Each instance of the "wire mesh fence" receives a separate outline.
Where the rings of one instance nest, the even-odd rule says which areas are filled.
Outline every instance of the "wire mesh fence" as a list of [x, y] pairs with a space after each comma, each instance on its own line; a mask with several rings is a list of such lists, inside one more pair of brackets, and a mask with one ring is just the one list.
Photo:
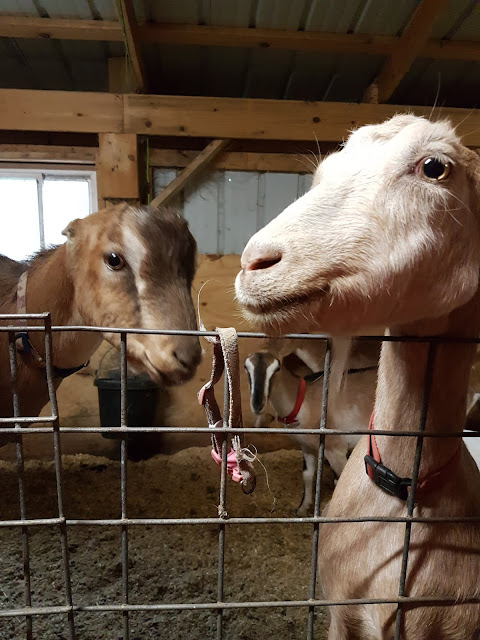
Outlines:
[[[414, 515], [415, 497], [424, 439], [434, 437], [479, 437], [467, 431], [432, 433], [425, 431], [435, 349], [439, 342], [480, 343], [480, 339], [466, 339], [418, 337], [366, 336], [357, 339], [372, 341], [400, 341], [421, 342], [429, 345], [420, 422], [417, 429], [399, 432], [375, 429], [375, 435], [418, 438], [411, 478], [412, 483], [406, 506], [407, 514], [401, 517], [330, 517], [321, 515], [322, 479], [326, 437], [333, 435], [365, 435], [370, 432], [366, 427], [355, 430], [327, 429], [328, 400], [332, 344], [326, 336], [310, 334], [291, 334], [286, 338], [323, 341], [326, 347], [320, 424], [314, 430], [283, 427], [269, 428], [269, 434], [318, 434], [318, 458], [313, 515], [306, 517], [179, 517], [148, 518], [130, 517], [127, 502], [128, 477], [127, 472], [128, 447], [127, 435], [134, 433], [211, 433], [210, 427], [129, 427], [127, 423], [127, 344], [129, 334], [217, 336], [215, 331], [154, 330], [76, 326], [52, 326], [49, 313], [17, 315], [0, 315], [0, 332], [8, 333], [8, 339], [13, 416], [0, 418], [0, 433], [15, 437], [19, 509], [19, 519], [0, 519], [0, 528], [20, 529], [22, 542], [23, 582], [23, 607], [0, 609], [0, 618], [24, 618], [24, 639], [35, 639], [34, 623], [35, 617], [62, 615], [66, 618], [69, 640], [80, 640], [76, 627], [76, 616], [81, 613], [115, 612], [122, 618], [123, 640], [131, 640], [130, 613], [141, 611], [210, 611], [216, 615], [216, 640], [225, 639], [224, 616], [229, 610], [295, 608], [304, 608], [307, 619], [306, 638], [312, 640], [315, 636], [316, 614], [319, 608], [352, 605], [392, 604], [397, 606], [394, 640], [400, 640], [403, 605], [436, 606], [461, 606], [468, 603], [480, 603], [480, 598], [475, 594], [459, 603], [455, 596], [415, 597], [407, 595], [406, 588], [411, 529], [414, 523], [480, 523], [480, 517], [425, 517]], [[133, 604], [129, 597], [129, 530], [144, 525], [157, 527], [168, 526], [196, 526], [215, 525], [218, 529], [217, 580], [215, 601]], [[226, 532], [228, 527], [259, 525], [271, 526], [283, 524], [311, 525], [311, 541], [310, 571], [307, 599], [248, 601], [228, 600], [225, 596], [225, 552], [227, 543]], [[319, 597], [317, 573], [320, 525], [355, 522], [403, 523], [405, 527], [402, 561], [397, 596], [383, 599], [362, 597], [345, 600], [327, 600]], [[63, 331], [82, 331], [120, 334], [120, 425], [111, 427], [60, 427], [52, 353], [53, 333]], [[86, 433], [115, 434], [120, 438], [119, 487], [120, 518], [68, 518], [65, 514], [64, 483], [61, 449], [61, 436], [66, 433]], [[71, 565], [68, 541], [69, 532], [78, 527], [117, 527], [120, 533], [121, 595], [118, 602], [103, 604], [76, 604], [72, 591]], [[26, 506], [23, 438], [36, 433], [52, 434], [56, 483], [56, 517], [29, 519]], [[20, 411], [17, 374], [16, 334], [24, 331], [44, 333], [45, 371], [51, 411], [49, 416], [21, 416]], [[56, 527], [60, 533], [64, 605], [32, 605], [30, 531], [35, 527]], [[227, 514], [227, 437], [222, 442], [222, 460], [218, 494], [219, 513]], [[228, 386], [225, 385], [223, 426], [217, 432], [233, 435], [236, 431], [228, 426]], [[238, 338], [265, 339], [264, 333], [238, 332]], [[249, 428], [250, 433], [264, 433], [264, 428]]]

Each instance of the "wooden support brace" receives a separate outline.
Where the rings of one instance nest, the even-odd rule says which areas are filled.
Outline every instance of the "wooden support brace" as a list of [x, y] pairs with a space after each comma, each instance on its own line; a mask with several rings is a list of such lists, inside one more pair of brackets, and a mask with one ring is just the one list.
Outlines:
[[372, 83], [366, 90], [363, 98], [363, 102], [365, 102], [369, 104], [378, 104], [379, 93], [378, 86], [376, 83]]
[[213, 140], [203, 151], [199, 153], [195, 159], [185, 168], [183, 172], [170, 182], [164, 190], [151, 201], [151, 206], [165, 205], [181, 192], [185, 187], [188, 181], [205, 168], [221, 150], [225, 148], [229, 141], [228, 139]]
[[138, 27], [132, 0], [117, 0], [117, 9], [120, 21], [123, 29], [125, 46], [127, 51], [136, 85], [137, 91], [142, 92], [147, 91], [147, 79], [143, 59], [140, 39], [138, 33]]
[[[410, 68], [415, 59], [422, 51], [426, 47], [433, 24], [445, 6], [447, 0], [422, 0], [416, 9], [391, 53], [386, 60], [375, 82], [378, 87], [378, 102], [387, 102]], [[363, 101], [368, 102], [368, 88]]]

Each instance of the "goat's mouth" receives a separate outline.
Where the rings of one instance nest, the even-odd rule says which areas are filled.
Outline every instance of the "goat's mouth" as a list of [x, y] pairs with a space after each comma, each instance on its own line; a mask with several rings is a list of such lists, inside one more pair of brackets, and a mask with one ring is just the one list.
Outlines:
[[190, 380], [195, 375], [196, 367], [189, 369], [185, 367], [180, 367], [173, 369], [166, 370], [158, 368], [152, 361], [146, 351], [142, 362], [143, 368], [146, 369], [152, 379], [158, 384], [165, 386], [178, 386], [183, 384]]
[[[127, 346], [127, 363], [129, 368], [135, 373], [146, 372], [154, 382], [161, 386], [176, 386], [181, 385], [192, 379], [196, 371], [200, 360], [192, 360], [191, 366], [188, 364], [184, 364], [179, 361], [152, 357], [145, 346], [137, 341], [131, 336]], [[120, 343], [118, 334], [104, 333], [103, 337], [115, 347], [119, 349]], [[158, 360], [157, 364], [154, 360]]]
[[138, 354], [127, 353], [127, 358], [128, 366], [135, 372], [146, 372], [155, 383], [161, 387], [168, 386], [179, 386], [189, 381], [194, 376], [196, 368], [190, 369], [185, 368], [167, 369], [161, 368], [155, 365], [149, 357], [147, 352], [144, 352], [140, 358]]
[[238, 299], [246, 315], [251, 319], [262, 324], [278, 323], [284, 316], [290, 320], [294, 319], [298, 312], [303, 314], [306, 307], [309, 307], [323, 300], [330, 293], [330, 285], [327, 284], [322, 287], [313, 289], [297, 295], [273, 296], [255, 298], [250, 295], [238, 295]]

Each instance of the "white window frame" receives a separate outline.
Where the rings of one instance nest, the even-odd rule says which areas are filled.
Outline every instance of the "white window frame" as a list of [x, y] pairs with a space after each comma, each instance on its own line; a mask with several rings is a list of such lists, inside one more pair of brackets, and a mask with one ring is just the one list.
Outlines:
[[42, 191], [43, 187], [43, 183], [45, 179], [57, 179], [65, 181], [71, 180], [76, 181], [80, 179], [85, 179], [89, 185], [89, 213], [92, 213], [98, 209], [96, 179], [96, 172], [92, 170], [60, 169], [16, 169], [2, 168], [0, 165], [0, 178], [4, 177], [15, 178], [25, 178], [35, 179], [37, 184], [38, 216], [38, 220], [40, 235], [40, 250], [46, 249], [44, 234], [43, 205]]

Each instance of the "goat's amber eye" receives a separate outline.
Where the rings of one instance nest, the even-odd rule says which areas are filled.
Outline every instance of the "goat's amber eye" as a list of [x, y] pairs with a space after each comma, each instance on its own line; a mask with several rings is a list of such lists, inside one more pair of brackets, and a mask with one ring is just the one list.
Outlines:
[[417, 166], [417, 171], [420, 176], [430, 181], [440, 182], [447, 179], [451, 170], [451, 163], [442, 161], [434, 157], [427, 157], [420, 161]]
[[125, 262], [122, 256], [114, 252], [112, 252], [104, 255], [104, 261], [108, 268], [115, 270], [121, 270], [125, 266]]

